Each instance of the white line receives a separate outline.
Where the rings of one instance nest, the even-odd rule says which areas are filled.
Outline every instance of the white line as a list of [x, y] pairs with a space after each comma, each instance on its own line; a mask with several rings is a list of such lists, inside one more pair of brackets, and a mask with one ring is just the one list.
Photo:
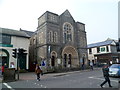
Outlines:
[[12, 90], [13, 90], [15, 89], [11, 89], [13, 88], [6, 83], [3, 83], [6, 87]]
[[[87, 77], [90, 78], [102, 80], [106, 80], [104, 79], [94, 77]], [[117, 80], [112, 80], [111, 81], [119, 83], [118, 82]]]

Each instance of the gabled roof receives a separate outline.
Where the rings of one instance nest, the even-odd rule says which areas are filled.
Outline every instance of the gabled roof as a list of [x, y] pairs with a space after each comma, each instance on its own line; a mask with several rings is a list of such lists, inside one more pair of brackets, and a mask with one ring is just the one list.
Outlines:
[[65, 16], [70, 17], [75, 21], [71, 14], [70, 13], [68, 9], [66, 9], [60, 16], [64, 15]]
[[20, 27], [20, 31], [22, 31], [29, 35], [31, 37], [32, 36], [34, 32], [25, 30], [22, 30]]
[[96, 47], [108, 45], [112, 45], [113, 42], [115, 42], [115, 40], [108, 38], [106, 41], [95, 43], [87, 45], [88, 48]]
[[30, 36], [24, 32], [16, 30], [5, 28], [0, 28], [0, 32], [1, 34], [5, 34], [13, 36], [23, 37], [30, 38]]

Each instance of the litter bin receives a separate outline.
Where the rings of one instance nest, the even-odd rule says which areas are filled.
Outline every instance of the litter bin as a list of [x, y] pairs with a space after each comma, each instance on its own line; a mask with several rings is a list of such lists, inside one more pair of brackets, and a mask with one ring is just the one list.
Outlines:
[[15, 68], [5, 68], [4, 71], [3, 77], [3, 81], [15, 81], [16, 80], [15, 77]]

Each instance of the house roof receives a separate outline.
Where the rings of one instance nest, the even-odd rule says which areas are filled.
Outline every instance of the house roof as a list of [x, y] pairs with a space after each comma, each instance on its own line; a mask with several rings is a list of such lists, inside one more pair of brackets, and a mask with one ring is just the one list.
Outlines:
[[12, 29], [5, 28], [1, 28], [0, 26], [0, 32], [1, 34], [5, 34], [13, 36], [23, 37], [30, 38], [30, 37], [27, 33], [20, 31]]
[[89, 48], [102, 46], [109, 45], [111, 45], [114, 40], [115, 43], [115, 40], [108, 38], [108, 39], [102, 42], [101, 42], [90, 44], [87, 46]]
[[25, 30], [20, 29], [20, 31], [22, 31], [29, 35], [31, 37], [32, 36], [34, 32]]

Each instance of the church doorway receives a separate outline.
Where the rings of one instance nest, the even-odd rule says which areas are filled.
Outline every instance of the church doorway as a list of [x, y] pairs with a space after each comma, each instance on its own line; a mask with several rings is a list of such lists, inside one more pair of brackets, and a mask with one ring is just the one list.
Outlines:
[[63, 66], [66, 67], [77, 67], [79, 64], [78, 52], [77, 51], [73, 46], [67, 46], [63, 49], [62, 53], [63, 61]]
[[65, 68], [67, 65], [67, 54], [64, 54], [64, 62], [63, 60], [64, 63], [63, 64]]
[[56, 61], [57, 53], [54, 51], [52, 51], [51, 56], [51, 66], [54, 66], [52, 67], [56, 66]]
[[51, 61], [51, 66], [55, 66], [55, 57], [53, 55]]

